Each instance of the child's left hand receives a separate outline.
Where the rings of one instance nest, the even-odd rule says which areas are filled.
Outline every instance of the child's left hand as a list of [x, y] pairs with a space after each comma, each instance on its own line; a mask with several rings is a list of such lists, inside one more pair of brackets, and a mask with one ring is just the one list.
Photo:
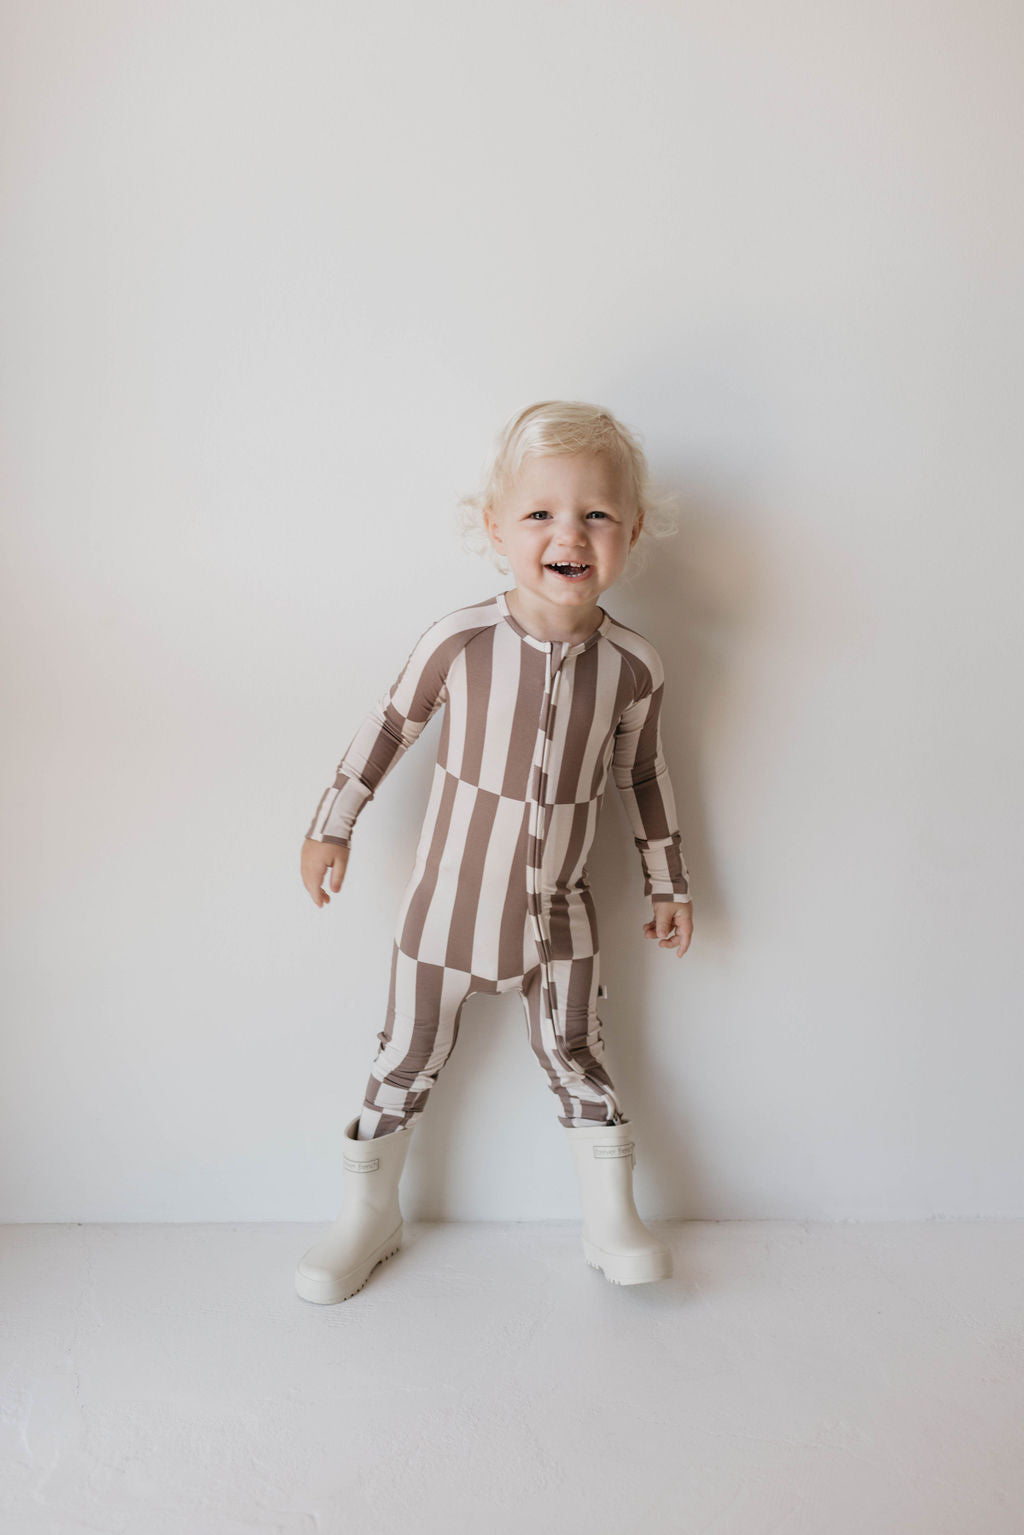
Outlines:
[[677, 957], [682, 957], [690, 945], [693, 928], [693, 900], [679, 903], [666, 901], [654, 902], [654, 918], [643, 926], [646, 937], [659, 939], [659, 947], [677, 947]]

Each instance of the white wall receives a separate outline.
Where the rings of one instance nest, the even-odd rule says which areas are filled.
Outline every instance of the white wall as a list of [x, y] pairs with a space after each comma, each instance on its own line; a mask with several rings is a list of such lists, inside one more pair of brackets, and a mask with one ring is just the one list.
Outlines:
[[[435, 719], [360, 820], [344, 892], [318, 911], [298, 881], [300, 839], [344, 746], [430, 619], [509, 584], [457, 544], [452, 515], [504, 418], [536, 398], [601, 400], [643, 432], [654, 469], [683, 495], [682, 529], [636, 588], [613, 587], [603, 605], [657, 643], [669, 671], [665, 733], [696, 895], [696, 939], [683, 961], [644, 941], [640, 868], [613, 784], [591, 864], [600, 905], [608, 1062], [638, 1134], [637, 1200], [648, 1217], [912, 1217], [1022, 1214], [1020, 725], [1023, 13], [1012, 4], [712, 3], [57, 4], [26, 0], [5, 6], [3, 103], [4, 645], [2, 1211], [7, 1221], [320, 1220], [338, 1206], [342, 1125], [358, 1107], [384, 1014], [393, 925], [424, 806], [440, 721]], [[577, 1199], [554, 1099], [528, 1047], [519, 999], [475, 997], [419, 1133], [403, 1203], [408, 1217], [573, 1218]]]

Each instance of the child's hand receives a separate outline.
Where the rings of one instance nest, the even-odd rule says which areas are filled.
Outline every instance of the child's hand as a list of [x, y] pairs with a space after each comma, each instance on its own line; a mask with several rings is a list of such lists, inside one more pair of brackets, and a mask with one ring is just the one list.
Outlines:
[[690, 945], [693, 928], [693, 900], [681, 903], [664, 901], [654, 903], [654, 919], [644, 925], [645, 936], [659, 939], [659, 947], [677, 946], [677, 957], [682, 957]]
[[348, 846], [322, 842], [314, 839], [306, 838], [303, 843], [301, 853], [301, 878], [317, 907], [330, 903], [330, 896], [323, 887], [324, 877], [328, 869], [333, 869], [330, 888], [336, 893], [340, 891], [347, 865], [349, 850]]

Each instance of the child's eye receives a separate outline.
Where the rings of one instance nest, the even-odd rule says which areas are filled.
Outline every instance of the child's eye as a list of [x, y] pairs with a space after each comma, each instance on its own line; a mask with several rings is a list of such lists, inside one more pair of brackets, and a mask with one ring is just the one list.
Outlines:
[[[537, 517], [546, 517], [550, 515], [546, 510], [540, 509], [535, 509], [528, 514], [528, 520]], [[608, 519], [608, 515], [605, 511], [594, 509], [586, 515]]]

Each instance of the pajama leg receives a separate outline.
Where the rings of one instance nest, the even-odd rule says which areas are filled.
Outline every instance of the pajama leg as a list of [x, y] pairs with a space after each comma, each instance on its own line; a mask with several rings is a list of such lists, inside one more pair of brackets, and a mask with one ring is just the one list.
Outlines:
[[417, 1120], [425, 1109], [429, 1091], [455, 1046], [463, 1004], [469, 994], [473, 977], [464, 972], [415, 960], [403, 952], [394, 942], [389, 995], [385, 1026], [377, 1036], [380, 1048], [371, 1068], [357, 1130], [357, 1139], [367, 1139], [391, 1133]]
[[597, 1015], [598, 954], [575, 958], [551, 958], [547, 967], [550, 978], [550, 992], [545, 996], [544, 966], [539, 963], [524, 977], [522, 993], [531, 1046], [549, 1078], [549, 1085], [561, 1104], [560, 1124], [569, 1127], [584, 1121], [590, 1124], [626, 1122], [603, 1061], [604, 1051], [600, 1020]]

